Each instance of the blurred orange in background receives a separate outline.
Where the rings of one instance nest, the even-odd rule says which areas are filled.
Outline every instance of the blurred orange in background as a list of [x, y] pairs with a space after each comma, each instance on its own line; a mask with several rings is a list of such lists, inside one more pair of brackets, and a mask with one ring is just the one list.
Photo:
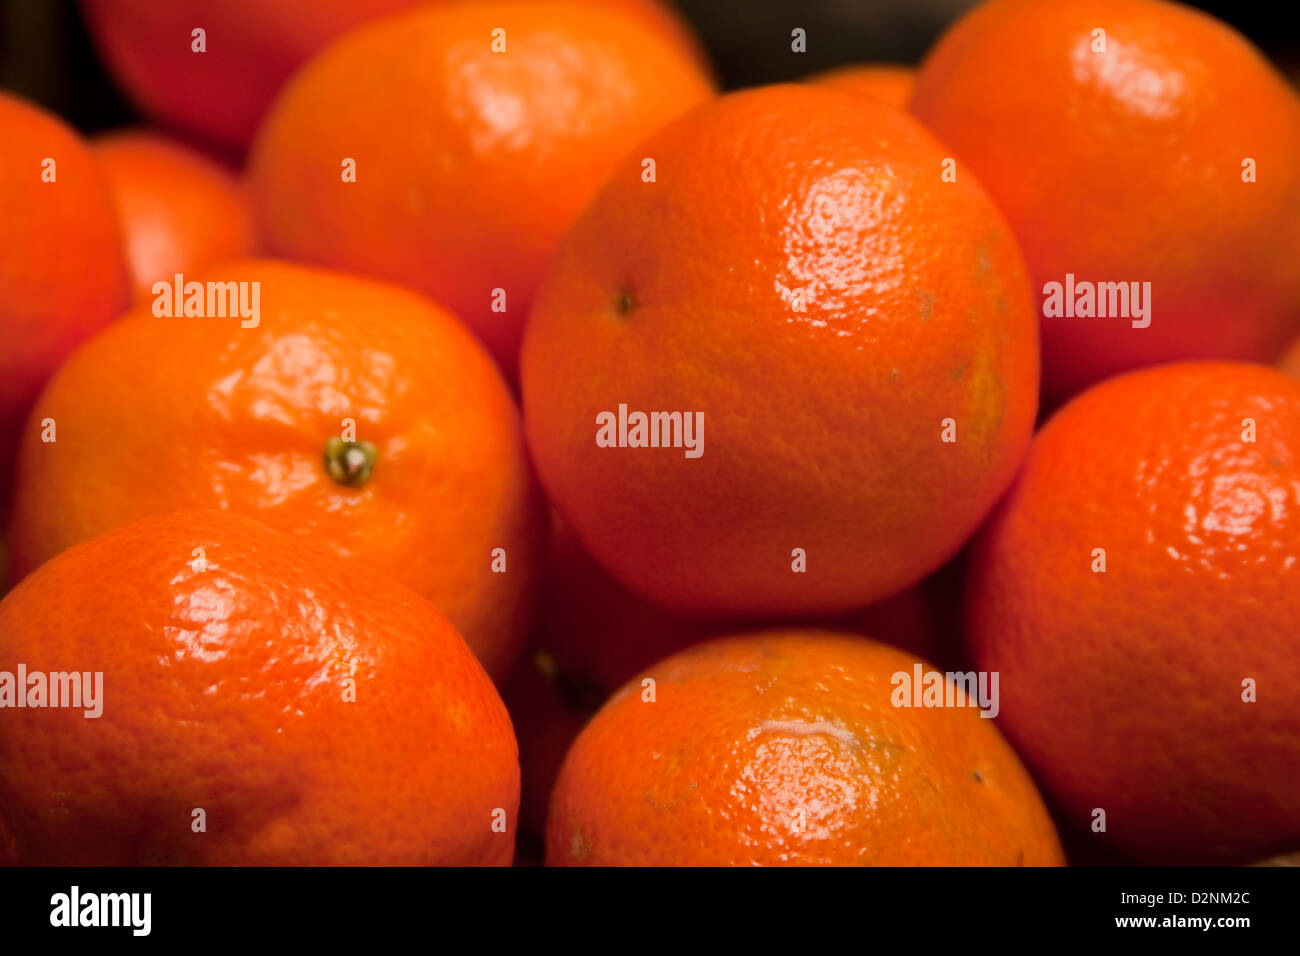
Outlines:
[[[238, 156], [247, 147], [268, 104], [293, 70], [331, 40], [374, 17], [412, 6], [416, 0], [215, 0], [160, 3], [155, 0], [82, 0], [82, 10], [100, 51], [115, 77], [143, 112], [166, 127], [195, 136]], [[195, 30], [203, 31], [201, 53]]]
[[63, 358], [86, 338], [117, 316], [128, 304], [129, 287], [117, 212], [105, 177], [82, 139], [57, 117], [0, 90], [0, 260], [0, 409], [0, 508], [6, 502], [18, 434], [33, 400]]
[[868, 96], [899, 109], [907, 109], [915, 85], [916, 69], [909, 66], [886, 64], [866, 64], [843, 66], [807, 77], [806, 81]]
[[248, 194], [233, 172], [192, 149], [156, 133], [142, 130], [126, 130], [99, 136], [91, 142], [92, 151], [107, 176], [120, 213], [136, 302], [151, 301], [153, 284], [161, 280], [171, 283], [176, 273], [186, 273], [222, 260], [246, 257], [255, 252], [255, 225]]
[[[238, 156], [251, 142], [266, 109], [289, 76], [319, 50], [357, 26], [387, 14], [424, 5], [446, 5], [477, 0], [189, 0], [162, 3], [157, 0], [82, 0], [82, 10], [101, 52], [115, 76], [143, 112], [165, 126], [195, 136]], [[652, 31], [698, 52], [697, 43], [683, 20], [656, 0], [567, 0], [589, 7], [610, 7], [627, 13]], [[203, 52], [196, 52], [194, 30], [203, 29]]]

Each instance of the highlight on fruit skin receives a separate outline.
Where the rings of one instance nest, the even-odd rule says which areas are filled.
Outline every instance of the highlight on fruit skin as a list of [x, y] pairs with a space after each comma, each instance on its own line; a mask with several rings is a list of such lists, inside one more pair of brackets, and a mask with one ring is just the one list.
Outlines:
[[[1024, 254], [1042, 313], [1044, 403], [1053, 408], [1097, 381], [1128, 370], [1168, 361], [1214, 359], [1271, 362], [1300, 328], [1300, 95], [1254, 45], [1222, 21], [1187, 5], [1156, 0], [991, 0], [976, 5], [943, 33], [921, 64], [910, 108], [950, 149], [958, 170], [978, 179], [1006, 215]], [[1078, 314], [1048, 305], [1048, 284], [1074, 281], [1113, 289], [1090, 303], [1081, 291]]]
[[901, 678], [932, 670], [916, 657], [859, 636], [793, 629], [738, 634], [697, 645], [643, 671], [613, 696], [583, 730], [565, 759], [551, 799], [546, 844], [547, 865], [1005, 865], [1060, 865], [1065, 862], [1053, 824], [1028, 774], [991, 720], [981, 716], [975, 700], [955, 691], [951, 707], [900, 705]]
[[[0, 73], [34, 102], [0, 89], [0, 522], [0, 866], [1150, 866], [1300, 867], [1300, 49], [1289, 35], [1247, 38], [1187, 0], [944, 0], [954, 17], [915, 65], [861, 60], [803, 76], [799, 62], [836, 62], [825, 22], [873, 19], [837, 0], [795, 25], [739, 0], [67, 0], [1, 18], [50, 48], [0, 43]], [[902, 31], [839, 48], [857, 58], [910, 47]], [[689, 7], [725, 57], [721, 74], [678, 7]], [[908, 0], [878, 0], [885, 17], [923, 24]], [[83, 27], [101, 62], [74, 62]], [[103, 66], [133, 109], [99, 85]]]
[[[447, 6], [461, 0], [180, 0], [81, 0], [81, 9], [94, 42], [112, 74], [138, 108], [163, 126], [189, 134], [237, 156], [247, 148], [276, 94], [295, 71], [332, 42], [371, 21], [422, 5]], [[612, 7], [636, 20], [642, 29], [680, 46], [705, 65], [707, 58], [692, 30], [676, 12], [658, 0], [576, 0], [585, 7]]]
[[[945, 148], [910, 115], [864, 97], [811, 85], [788, 84], [726, 94], [662, 129], [629, 155], [563, 240], [543, 280], [525, 331], [520, 372], [527, 437], [542, 484], [579, 539], [608, 572], [643, 597], [677, 612], [747, 620], [842, 613], [863, 607], [916, 583], [954, 556], [1010, 482], [1031, 434], [1038, 396], [1037, 319], [1023, 262], [1005, 220], [972, 177], [941, 180]], [[633, 431], [621, 426], [613, 448], [614, 421], [630, 422], [633, 414], [703, 423], [703, 445], [668, 447], [635, 447]], [[642, 156], [655, 156], [660, 181], [649, 187], [643, 180]], [[624, 316], [618, 304], [629, 290], [636, 309]]]
[[644, 22], [626, 3], [487, 2], [421, 5], [350, 32], [303, 67], [285, 87], [270, 109], [250, 153], [249, 177], [263, 237], [274, 254], [403, 283], [449, 307], [486, 345], [510, 380], [516, 376], [520, 336], [537, 283], [561, 236], [623, 156], [654, 130], [715, 95], [712, 80], [692, 50]]
[[[0, 661], [48, 677], [45, 707], [32, 704], [3, 711], [5, 733], [0, 735], [0, 862], [27, 865], [362, 865], [509, 864], [513, 856], [519, 781], [515, 740], [508, 715], [490, 680], [463, 640], [433, 605], [388, 578], [227, 511], [193, 511], [150, 517], [73, 547], [36, 570], [0, 602]], [[74, 686], [89, 697], [72, 699]]]
[[[413, 291], [375, 280], [277, 260], [253, 259], [220, 263], [183, 277], [103, 330], [68, 359], [38, 398], [20, 445], [9, 537], [11, 575], [15, 581], [70, 545], [149, 514], [198, 507], [230, 509], [387, 574], [436, 603], [496, 677], [503, 678], [522, 649], [530, 621], [545, 533], [541, 496], [527, 459], [519, 410], [492, 359], [456, 317]], [[57, 442], [45, 441], [48, 420], [57, 422]], [[201, 313], [171, 315], [181, 305]], [[229, 302], [211, 294], [236, 290]]]
[[974, 667], [1001, 673], [1002, 709], [998, 722], [1078, 840], [1103, 849], [1114, 859], [1150, 865], [1238, 865], [1300, 846], [1300, 669], [1300, 383], [1265, 365], [1190, 361], [1138, 370], [1094, 386], [1065, 406], [1037, 433], [1017, 481], [970, 547], [966, 605], [968, 649]]

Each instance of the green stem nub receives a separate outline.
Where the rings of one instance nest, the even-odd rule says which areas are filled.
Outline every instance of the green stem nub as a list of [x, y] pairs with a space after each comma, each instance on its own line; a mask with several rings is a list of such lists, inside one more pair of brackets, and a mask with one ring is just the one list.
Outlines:
[[337, 483], [350, 487], [359, 488], [365, 485], [371, 476], [377, 459], [377, 450], [371, 442], [363, 442], [345, 441], [338, 437], [331, 437], [326, 444], [324, 454], [324, 466], [329, 477]]

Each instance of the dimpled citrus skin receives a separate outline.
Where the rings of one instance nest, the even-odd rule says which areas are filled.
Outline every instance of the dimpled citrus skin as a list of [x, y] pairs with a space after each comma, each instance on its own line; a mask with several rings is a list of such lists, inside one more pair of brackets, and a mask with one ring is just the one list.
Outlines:
[[916, 68], [884, 64], [866, 64], [845, 66], [815, 74], [806, 78], [806, 82], [828, 86], [845, 91], [866, 95], [899, 109], [907, 109], [916, 81]]
[[918, 659], [870, 640], [828, 632], [775, 630], [720, 639], [683, 652], [643, 672], [655, 682], [655, 702], [645, 702], [640, 678], [628, 683], [588, 724], [567, 756], [552, 798], [547, 833], [547, 863], [553, 865], [1055, 865], [1064, 862], [1053, 826], [1024, 768], [990, 721], [972, 707], [902, 708], [891, 705], [892, 674], [911, 671]]
[[[467, 6], [422, 8], [361, 28], [328, 49], [291, 81], [270, 112], [252, 153], [250, 176], [266, 242], [280, 254], [403, 282], [448, 306], [481, 337], [509, 375], [514, 376], [520, 333], [536, 283], [558, 239], [622, 156], [653, 130], [713, 95], [710, 81], [691, 53], [624, 13], [566, 4], [484, 3]], [[356, 182], [341, 182], [342, 159], [356, 160]], [[493, 52], [493, 30], [504, 31], [505, 52]]]
[[159, 280], [171, 282], [175, 273], [182, 273], [220, 261], [252, 255], [255, 250], [255, 229], [249, 197], [234, 174], [209, 158], [169, 138], [142, 130], [124, 130], [99, 137], [91, 143], [93, 154], [109, 180], [121, 215], [136, 301], [152, 301], [152, 286]]
[[[977, 668], [1000, 671], [1002, 706], [999, 724], [1078, 833], [1122, 856], [1149, 863], [1243, 863], [1300, 845], [1300, 670], [1300, 384], [1267, 367], [1232, 363], [1181, 363], [1132, 373], [1090, 389], [1060, 411], [1036, 437], [1018, 481], [973, 546], [967, 608], [970, 649]], [[1257, 703], [1242, 702], [1244, 679], [1257, 682]], [[1096, 807], [1106, 812], [1106, 833], [1090, 832]], [[1093, 573], [1097, 548], [1105, 548], [1106, 573]], [[1256, 441], [1242, 441], [1245, 418], [1255, 421]]]
[[[33, 105], [0, 90], [0, 282], [0, 492], [0, 502], [8, 486], [17, 436], [30, 404], [59, 363], [76, 345], [113, 319], [128, 303], [128, 283], [117, 216], [106, 182], [83, 141], [61, 121]], [[42, 181], [46, 159], [52, 159], [55, 182]]]
[[[525, 638], [542, 546], [544, 515], [526, 456], [517, 409], [490, 357], [456, 319], [420, 295], [384, 283], [266, 259], [220, 264], [186, 279], [260, 282], [261, 314], [257, 328], [242, 328], [240, 318], [154, 317], [151, 304], [133, 311], [84, 346], [60, 370], [38, 401], [24, 436], [10, 528], [11, 572], [15, 580], [70, 545], [149, 513], [216, 506], [249, 515], [341, 555], [356, 557], [432, 600], [446, 614], [495, 676], [504, 676]], [[355, 438], [377, 446], [374, 471], [362, 488], [349, 487], [332, 480], [323, 465], [327, 441], [342, 436], [346, 418], [355, 421]], [[56, 442], [42, 442], [46, 417], [56, 421]], [[505, 549], [505, 573], [492, 572], [495, 548]]]
[[[555, 505], [593, 556], [628, 588], [675, 610], [747, 616], [838, 612], [864, 606], [916, 582], [954, 553], [1009, 483], [1029, 438], [1037, 399], [1036, 321], [1022, 263], [1005, 223], [971, 178], [941, 182], [942, 147], [910, 116], [864, 97], [812, 86], [787, 85], [730, 94], [666, 128], [629, 156], [562, 243], [528, 322], [521, 365], [526, 431], [540, 475]], [[703, 412], [704, 450], [697, 459], [678, 448], [597, 447], [597, 416], [622, 404], [630, 411]], [[656, 160], [656, 182], [642, 182], [642, 156]], [[794, 548], [806, 550], [806, 573], [791, 572]], [[956, 443], [940, 441], [947, 417], [955, 421]]]
[[[22, 661], [30, 672], [103, 671], [102, 716], [87, 720], [80, 709], [6, 709], [0, 744], [0, 862], [25, 864], [96, 865], [165, 864], [216, 865], [509, 864], [519, 783], [514, 736], [505, 710], [488, 677], [450, 624], [420, 596], [352, 562], [345, 562], [249, 519], [221, 512], [186, 512], [146, 519], [68, 550], [24, 581], [0, 603], [0, 657], [7, 671]], [[493, 812], [504, 809], [508, 832], [492, 832]], [[194, 832], [195, 808], [203, 809], [206, 832]]]
[[[565, 752], [586, 721], [612, 693], [644, 668], [708, 637], [733, 629], [716, 621], [679, 618], [643, 600], [615, 581], [586, 553], [563, 521], [553, 515], [540, 597], [529, 640], [530, 652], [519, 661], [501, 692], [514, 719], [521, 755], [522, 784], [521, 803], [522, 826], [526, 836], [543, 835], [547, 804]], [[937, 643], [937, 624], [919, 587], [913, 587], [849, 616], [817, 623], [819, 627], [862, 634], [931, 660], [945, 648]]]
[[[1186, 6], [1152, 0], [993, 0], [978, 6], [948, 31], [922, 64], [911, 107], [991, 193], [1014, 228], [1037, 291], [1071, 273], [1080, 281], [1151, 282], [1151, 326], [1134, 329], [1130, 318], [1043, 318], [1044, 398], [1053, 405], [1110, 374], [1156, 362], [1198, 358], [1270, 361], [1300, 327], [1300, 97], [1254, 47], [1225, 24]], [[1245, 158], [1257, 162], [1257, 182], [1242, 182]], [[1105, 30], [1106, 53], [1093, 53], [1093, 30]]]

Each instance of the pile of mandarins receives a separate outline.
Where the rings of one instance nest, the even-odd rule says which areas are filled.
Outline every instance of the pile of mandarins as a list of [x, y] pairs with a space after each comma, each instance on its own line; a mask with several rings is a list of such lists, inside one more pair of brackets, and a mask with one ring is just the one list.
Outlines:
[[0, 449], [8, 591], [0, 606], [0, 862], [26, 864], [507, 864], [518, 857], [556, 864], [1053, 865], [1071, 862], [1250, 863], [1300, 848], [1300, 97], [1256, 49], [1220, 21], [1164, 0], [987, 0], [952, 25], [917, 69], [868, 65], [722, 96], [686, 23], [655, 0], [239, 0], [84, 0], [81, 8], [106, 64], [157, 127], [86, 140], [37, 106], [0, 92]]

